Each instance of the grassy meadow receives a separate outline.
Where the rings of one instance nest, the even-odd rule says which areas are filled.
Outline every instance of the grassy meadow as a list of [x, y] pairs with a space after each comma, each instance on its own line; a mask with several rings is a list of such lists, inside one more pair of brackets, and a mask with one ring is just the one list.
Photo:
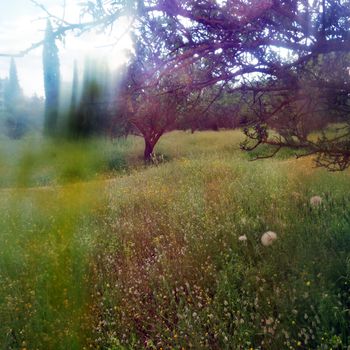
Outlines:
[[[161, 155], [154, 166], [144, 166], [139, 157], [142, 153], [142, 139], [132, 138], [113, 142], [107, 139], [73, 142], [51, 142], [32, 136], [19, 141], [0, 140], [0, 349], [68, 349], [98, 349], [115, 350], [138, 349], [176, 350], [189, 349], [346, 349], [350, 347], [350, 172], [333, 173], [314, 168], [311, 158], [294, 159], [288, 151], [275, 158], [252, 162], [251, 156], [238, 150], [242, 136], [239, 131], [197, 132], [172, 132], [162, 138], [156, 150]], [[261, 244], [261, 235], [268, 230], [276, 232], [277, 238], [270, 247]], [[310, 205], [311, 196], [321, 196], [321, 205]]]

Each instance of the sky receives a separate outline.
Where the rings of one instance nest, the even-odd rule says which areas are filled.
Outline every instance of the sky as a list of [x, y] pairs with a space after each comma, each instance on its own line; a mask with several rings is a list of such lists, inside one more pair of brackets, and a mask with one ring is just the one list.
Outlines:
[[[93, 32], [78, 36], [69, 32], [65, 38], [65, 42], [57, 41], [58, 46], [62, 81], [67, 83], [72, 80], [74, 59], [78, 61], [79, 69], [82, 73], [85, 57], [93, 57], [97, 59], [105, 59], [111, 69], [116, 69], [125, 61], [129, 51], [132, 47], [130, 37], [126, 34], [121, 37], [121, 33], [125, 33], [128, 24], [126, 20], [116, 24], [111, 32], [99, 34]], [[15, 54], [29, 47], [34, 43], [43, 39], [46, 25], [46, 15], [43, 10], [28, 0], [0, 0], [0, 53]], [[19, 81], [24, 93], [28, 96], [37, 95], [44, 96], [42, 63], [42, 47], [38, 47], [22, 58], [16, 58]], [[77, 23], [79, 18], [81, 0], [66, 0], [65, 20]], [[52, 13], [58, 16], [62, 16], [64, 0], [41, 0], [37, 1], [43, 5]], [[6, 78], [8, 75], [10, 59], [5, 57], [0, 57], [0, 78]]]

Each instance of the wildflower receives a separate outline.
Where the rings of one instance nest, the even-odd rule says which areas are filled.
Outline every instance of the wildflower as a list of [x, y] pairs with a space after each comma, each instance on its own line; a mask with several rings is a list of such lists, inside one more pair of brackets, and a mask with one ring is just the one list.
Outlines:
[[264, 246], [268, 246], [272, 244], [277, 238], [277, 234], [275, 232], [271, 231], [268, 231], [264, 233], [261, 238], [261, 242]]
[[246, 235], [242, 235], [240, 236], [239, 236], [238, 240], [243, 242], [247, 241], [247, 236]]
[[316, 207], [320, 205], [321, 205], [322, 201], [322, 198], [319, 196], [314, 196], [310, 198], [310, 205], [314, 207]]

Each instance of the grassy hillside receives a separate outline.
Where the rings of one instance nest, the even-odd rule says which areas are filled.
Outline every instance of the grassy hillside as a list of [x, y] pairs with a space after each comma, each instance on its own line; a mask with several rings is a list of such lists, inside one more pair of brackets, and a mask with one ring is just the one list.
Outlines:
[[[47, 182], [63, 185], [27, 188], [33, 181], [21, 182], [22, 188], [1, 189], [0, 234], [0, 349], [313, 349], [343, 349], [350, 345], [350, 287], [350, 217], [349, 172], [332, 174], [313, 168], [310, 159], [279, 158], [250, 163], [248, 155], [240, 153], [238, 145], [242, 136], [237, 132], [206, 132], [193, 134], [176, 132], [165, 136], [157, 149], [164, 159], [158, 166], [143, 167], [137, 158], [143, 143], [136, 138], [117, 145], [99, 139], [78, 148], [72, 144], [52, 147], [63, 168], [69, 164], [83, 170], [88, 168], [86, 177], [61, 177], [58, 162], [43, 159], [46, 149], [32, 152], [32, 159], [23, 173], [30, 179], [40, 175], [45, 166], [52, 171]], [[126, 171], [116, 173], [92, 162], [114, 147], [118, 150], [113, 155], [124, 162]], [[22, 148], [12, 160], [11, 171], [20, 173], [23, 151], [31, 152], [22, 142]], [[268, 230], [276, 232], [277, 238], [270, 247], [261, 244], [261, 235]], [[323, 202], [317, 206], [310, 205], [310, 197], [319, 195]]]
[[[82, 181], [104, 179], [112, 177], [121, 173], [128, 173], [143, 166], [142, 156], [144, 144], [142, 138], [135, 136], [113, 140], [106, 138], [101, 138], [73, 141], [62, 139], [52, 140], [44, 139], [39, 135], [32, 134], [20, 140], [10, 140], [6, 137], [0, 138], [0, 188], [19, 187], [38, 187], [56, 185]], [[184, 157], [192, 158], [202, 154], [229, 153], [239, 149], [239, 142], [243, 139], [243, 135], [237, 131], [222, 131], [219, 138], [217, 133], [203, 132], [193, 135], [183, 132], [173, 132], [165, 135], [160, 141], [156, 148], [156, 152], [159, 156], [158, 163]]]

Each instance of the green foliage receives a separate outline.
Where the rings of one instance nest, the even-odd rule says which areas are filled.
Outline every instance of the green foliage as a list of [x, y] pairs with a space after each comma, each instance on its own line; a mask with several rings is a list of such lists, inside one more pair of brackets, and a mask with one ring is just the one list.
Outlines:
[[[270, 157], [276, 149], [276, 146], [266, 145], [261, 145], [261, 146], [254, 150], [245, 153], [247, 158], [251, 160], [254, 160], [260, 157]], [[278, 159], [286, 159], [295, 157], [303, 153], [300, 151], [287, 148], [284, 148], [279, 151], [275, 157]]]
[[127, 168], [127, 163], [125, 158], [126, 157], [119, 153], [113, 153], [107, 160], [107, 169], [110, 171], [119, 171]]

